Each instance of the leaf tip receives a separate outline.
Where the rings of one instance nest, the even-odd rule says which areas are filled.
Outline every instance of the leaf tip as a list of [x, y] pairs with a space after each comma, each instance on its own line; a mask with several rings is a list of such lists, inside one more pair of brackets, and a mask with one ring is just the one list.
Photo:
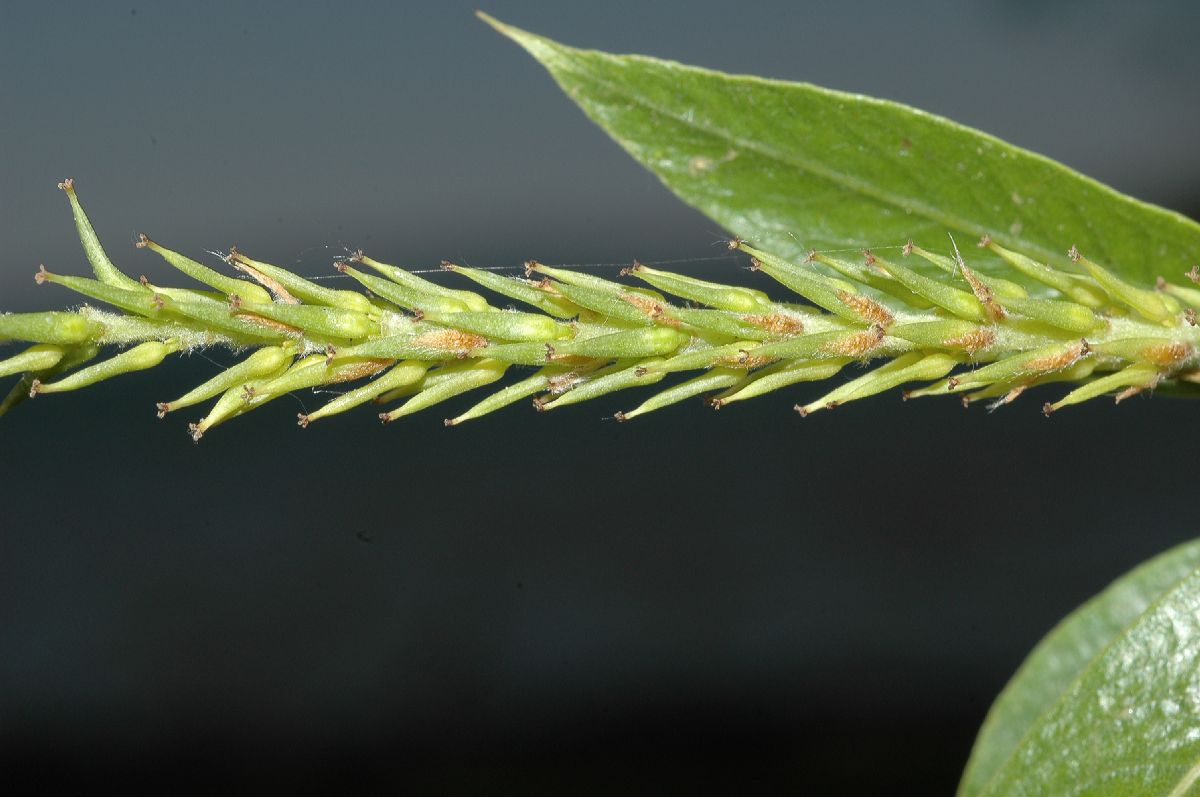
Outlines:
[[481, 10], [476, 10], [477, 18], [489, 25], [496, 31], [510, 39], [522, 47], [540, 62], [547, 65], [551, 56], [563, 46], [546, 38], [514, 26], [504, 23]]

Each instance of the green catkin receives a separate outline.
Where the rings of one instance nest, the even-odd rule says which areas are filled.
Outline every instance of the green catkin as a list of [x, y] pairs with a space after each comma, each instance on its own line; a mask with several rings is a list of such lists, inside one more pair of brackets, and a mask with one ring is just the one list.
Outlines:
[[[531, 308], [533, 312], [493, 307], [478, 293], [450, 288], [360, 254], [338, 266], [371, 293], [331, 288], [232, 250], [226, 262], [254, 281], [228, 276], [144, 238], [142, 242], [206, 288], [167, 287], [131, 280], [109, 261], [68, 180], [66, 189], [83, 249], [96, 279], [39, 272], [36, 280], [58, 284], [117, 311], [83, 305], [74, 312], [0, 314], [0, 342], [26, 342], [0, 358], [0, 375], [17, 378], [0, 403], [0, 416], [29, 396], [70, 391], [118, 375], [155, 366], [171, 353], [213, 346], [251, 350], [235, 364], [158, 409], [161, 415], [211, 401], [210, 410], [190, 428], [194, 439], [289, 392], [360, 381], [299, 420], [301, 427], [367, 403], [405, 402], [380, 416], [389, 422], [524, 371], [444, 423], [455, 426], [529, 398], [542, 410], [578, 404], [617, 391], [653, 385], [672, 372], [690, 374], [616, 417], [625, 421], [703, 394], [714, 408], [835, 376], [850, 363], [871, 363], [871, 368], [796, 405], [804, 415], [924, 381], [904, 397], [957, 394], [965, 405], [987, 399], [991, 409], [1010, 403], [1031, 388], [1063, 382], [1069, 389], [1058, 401], [1045, 403], [1047, 414], [1114, 392], [1118, 399], [1162, 385], [1171, 392], [1200, 393], [1200, 290], [1162, 281], [1152, 288], [1133, 285], [1072, 249], [1070, 273], [984, 239], [979, 244], [1038, 290], [969, 266], [952, 241], [947, 255], [909, 244], [902, 250], [932, 265], [919, 270], [867, 253], [857, 262], [816, 251], [798, 263], [735, 240], [730, 247], [751, 256], [751, 264], [803, 299], [709, 281], [637, 263], [622, 272], [625, 282], [578, 270], [529, 262], [525, 279], [444, 263], [443, 267], [500, 296]], [[104, 360], [86, 364], [111, 345], [131, 347]], [[1200, 282], [1200, 267], [1186, 276]], [[631, 287], [629, 277], [652, 287]]]

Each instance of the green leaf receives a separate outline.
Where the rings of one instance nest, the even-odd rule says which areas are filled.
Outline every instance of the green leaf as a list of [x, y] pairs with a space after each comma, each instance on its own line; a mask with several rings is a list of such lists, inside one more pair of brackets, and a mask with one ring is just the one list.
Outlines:
[[[683, 199], [731, 231], [778, 255], [794, 257], [810, 249], [896, 246], [910, 239], [939, 253], [948, 249], [947, 232], [957, 235], [961, 247], [987, 234], [1008, 248], [1063, 265], [1072, 244], [1093, 260], [1145, 286], [1161, 275], [1176, 283], [1200, 257], [1200, 225], [1181, 215], [1129, 198], [1056, 162], [945, 119], [897, 103], [795, 83], [724, 74], [649, 57], [618, 55], [572, 48], [480, 15], [531, 53], [595, 122]], [[981, 251], [976, 259], [1028, 285], [1030, 281]]]
[[1060, 623], [1031, 653], [992, 707], [980, 731], [959, 788], [959, 795], [1094, 794], [1182, 795], [1190, 793], [1200, 774], [1200, 572], [1200, 539], [1163, 554], [1131, 571]]

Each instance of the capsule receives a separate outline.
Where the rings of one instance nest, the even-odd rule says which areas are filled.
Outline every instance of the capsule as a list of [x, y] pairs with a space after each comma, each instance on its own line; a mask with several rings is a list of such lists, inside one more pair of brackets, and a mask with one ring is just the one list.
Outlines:
[[546, 411], [578, 403], [627, 388], [646, 386], [657, 382], [664, 378], [665, 373], [646, 370], [653, 368], [658, 360], [651, 359], [638, 362], [632, 365], [622, 363], [618, 369], [599, 372], [567, 391], [549, 400], [541, 399], [535, 400], [535, 405], [539, 411]]
[[360, 253], [354, 259], [374, 269], [395, 284], [403, 286], [423, 295], [430, 295], [457, 300], [466, 310], [483, 311], [490, 308], [485, 298], [474, 292], [448, 288], [420, 277], [402, 268], [382, 263]]
[[167, 355], [178, 350], [179, 344], [175, 341], [150, 341], [138, 345], [112, 358], [82, 369], [57, 381], [44, 384], [38, 380], [33, 381], [30, 390], [31, 397], [38, 394], [72, 391], [123, 374], [151, 368], [161, 363]]
[[148, 248], [158, 254], [173, 267], [196, 280], [228, 296], [237, 296], [249, 303], [268, 303], [272, 301], [272, 297], [264, 288], [249, 282], [224, 275], [184, 255], [161, 246], [144, 234], [140, 234], [137, 246], [141, 248]]
[[16, 355], [0, 360], [0, 377], [31, 371], [46, 371], [58, 364], [66, 351], [65, 347], [48, 344], [37, 344]]
[[766, 313], [774, 310], [774, 305], [765, 293], [753, 289], [719, 284], [651, 268], [640, 263], [624, 272], [643, 280], [662, 291], [721, 310], [742, 313]]
[[272, 290], [272, 283], [293, 297], [304, 302], [329, 306], [366, 314], [374, 313], [374, 309], [367, 297], [355, 291], [331, 289], [317, 284], [280, 267], [247, 257], [235, 248], [231, 248], [228, 260], [234, 267], [247, 273], [268, 288]]
[[492, 310], [483, 312], [467, 311], [446, 314], [434, 312], [424, 312], [424, 321], [499, 340], [517, 342], [549, 341], [571, 337], [575, 331], [570, 325], [561, 323], [545, 315], [514, 311]]
[[97, 338], [103, 331], [103, 326], [76, 313], [56, 311], [0, 314], [0, 340], [17, 340], [38, 343], [67, 345], [74, 344]]
[[1067, 255], [1072, 261], [1084, 267], [1094, 280], [1098, 283], [1113, 297], [1124, 303], [1148, 320], [1164, 323], [1172, 321], [1174, 315], [1180, 312], [1182, 308], [1174, 298], [1154, 291], [1136, 287], [1124, 281], [1106, 269], [1083, 256], [1076, 247], [1071, 247]]
[[442, 366], [447, 379], [416, 394], [397, 409], [379, 415], [382, 422], [386, 424], [477, 388], [483, 387], [500, 379], [508, 368], [508, 364], [497, 360], [487, 358], [479, 360]]
[[560, 298], [551, 295], [526, 281], [484, 270], [443, 262], [442, 268], [460, 274], [485, 287], [499, 294], [535, 307], [559, 319], [569, 319], [579, 314], [579, 308]]
[[609, 359], [655, 357], [672, 353], [692, 340], [690, 336], [667, 327], [650, 327], [645, 329], [626, 330], [583, 339], [578, 338], [553, 344], [554, 356], [577, 356]]
[[138, 282], [121, 272], [111, 261], [104, 250], [94, 229], [80, 203], [74, 189], [73, 180], [69, 178], [58, 184], [60, 188], [67, 194], [71, 207], [78, 235], [86, 257], [99, 281], [117, 288], [133, 291], [140, 289]]
[[723, 390], [744, 382], [746, 375], [744, 370], [729, 368], [714, 368], [709, 371], [654, 395], [632, 410], [625, 412], [618, 412], [615, 417], [620, 421], [626, 421], [685, 400], [704, 393]]
[[244, 302], [233, 302], [230, 311], [237, 317], [245, 318], [249, 316], [269, 319], [314, 335], [327, 336], [353, 341], [363, 339], [378, 331], [378, 324], [362, 313], [338, 308], [313, 305], [292, 305], [269, 302], [264, 304]]
[[159, 418], [163, 418], [167, 413], [203, 402], [236, 386], [257, 380], [271, 379], [282, 374], [291, 365], [296, 349], [295, 343], [287, 343], [279, 346], [270, 346], [259, 349], [251, 354], [245, 360], [226, 369], [177, 399], [167, 402], [161, 402], [156, 405]]
[[298, 415], [298, 425], [305, 428], [313, 421], [341, 413], [373, 400], [387, 393], [417, 384], [426, 374], [429, 368], [430, 363], [411, 360], [395, 364], [391, 369], [362, 386], [346, 392], [324, 405], [314, 412]]
[[796, 405], [795, 409], [802, 417], [822, 409], [830, 409], [849, 402], [873, 396], [912, 381], [937, 379], [948, 373], [961, 362], [959, 358], [943, 353], [923, 354], [919, 352], [912, 352], [900, 356], [884, 365], [837, 388], [807, 405]]

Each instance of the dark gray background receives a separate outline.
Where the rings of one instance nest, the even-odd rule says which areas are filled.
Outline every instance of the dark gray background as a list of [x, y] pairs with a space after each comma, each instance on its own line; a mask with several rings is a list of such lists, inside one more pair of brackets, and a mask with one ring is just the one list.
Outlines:
[[[1194, 535], [1195, 407], [1163, 398], [1091, 405], [1043, 420], [1040, 395], [997, 415], [887, 397], [800, 421], [787, 394], [717, 414], [691, 404], [622, 426], [604, 420], [627, 396], [543, 417], [521, 408], [455, 430], [441, 429], [441, 408], [382, 430], [367, 410], [297, 430], [293, 413], [320, 400], [279, 401], [191, 446], [178, 420], [155, 422], [151, 405], [211, 375], [213, 363], [198, 356], [72, 395], [40, 398], [3, 420], [0, 439], [0, 754], [11, 773], [233, 772], [295, 787], [359, 785], [379, 777], [432, 790], [511, 786], [552, 791], [592, 783], [596, 792], [724, 783], [741, 787], [950, 792], [988, 704], [1030, 647], [1056, 620], [1133, 564]], [[71, 175], [112, 256], [132, 273], [166, 274], [154, 257], [131, 246], [138, 230], [193, 255], [235, 244], [254, 255], [321, 275], [346, 245], [419, 268], [449, 257], [480, 265], [620, 262], [716, 256], [717, 226], [682, 205], [593, 127], [528, 56], [472, 18], [473, 4], [3, 3], [0, 13], [0, 308], [62, 307], [71, 297], [30, 279], [37, 265], [86, 274], [57, 181]], [[1195, 4], [1111, 3], [483, 3], [500, 18], [573, 44], [634, 52], [884, 96], [947, 115], [1059, 159], [1121, 189], [1196, 216], [1200, 209]], [[743, 277], [730, 261], [689, 265], [692, 274]]]

